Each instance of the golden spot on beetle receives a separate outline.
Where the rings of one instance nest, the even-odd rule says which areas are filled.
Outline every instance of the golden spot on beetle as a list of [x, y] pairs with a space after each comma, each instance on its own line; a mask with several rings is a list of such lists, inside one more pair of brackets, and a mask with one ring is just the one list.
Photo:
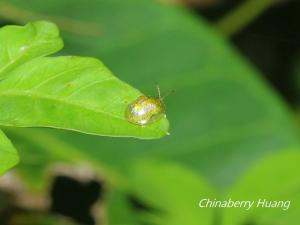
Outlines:
[[158, 98], [149, 97], [145, 96], [140, 96], [127, 107], [125, 114], [126, 119], [131, 123], [143, 126], [144, 125], [150, 124], [158, 121], [162, 118], [166, 117], [164, 104], [163, 99], [167, 96], [161, 97], [161, 96], [159, 87], [157, 85], [158, 94]]

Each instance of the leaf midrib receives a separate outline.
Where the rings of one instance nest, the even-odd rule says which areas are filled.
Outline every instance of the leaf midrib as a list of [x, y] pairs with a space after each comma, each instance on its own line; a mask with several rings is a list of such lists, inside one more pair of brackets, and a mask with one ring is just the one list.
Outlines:
[[[90, 107], [85, 106], [71, 101], [64, 101], [63, 99], [57, 98], [53, 98], [48, 96], [42, 95], [37, 95], [36, 93], [28, 92], [20, 92], [12, 91], [9, 91], [5, 92], [0, 92], [0, 97], [3, 96], [17, 96], [31, 98], [35, 98], [48, 100], [60, 102], [63, 104], [70, 105], [75, 107], [82, 108], [89, 111], [94, 111], [92, 112], [103, 114], [110, 117], [115, 118], [113, 119], [129, 122], [124, 118], [120, 117], [114, 114]], [[147, 127], [148, 130], [151, 130], [157, 132], [157, 129], [153, 129], [152, 127]]]
[[40, 94], [41, 93], [37, 94], [33, 92], [24, 91], [24, 92], [9, 91], [7, 92], [2, 92], [1, 91], [0, 96], [18, 96], [32, 98], [44, 99], [48, 100], [61, 102], [64, 104], [72, 105], [77, 107], [92, 111], [97, 112], [95, 113], [100, 113], [111, 116], [111, 117], [125, 121], [126, 121], [125, 119], [114, 114], [106, 112], [105, 111], [94, 108], [81, 105], [72, 101], [65, 101], [64, 99], [60, 98], [55, 98], [48, 96]]

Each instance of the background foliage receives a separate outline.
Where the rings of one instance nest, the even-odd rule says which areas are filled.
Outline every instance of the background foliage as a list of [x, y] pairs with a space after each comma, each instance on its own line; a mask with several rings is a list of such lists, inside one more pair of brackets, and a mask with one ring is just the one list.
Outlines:
[[[53, 182], [53, 177], [58, 173], [52, 168], [59, 163], [67, 163], [71, 165], [90, 165], [94, 174], [93, 178], [105, 185], [105, 198], [99, 198], [98, 207], [93, 218], [100, 224], [122, 225], [153, 224], [191, 225], [196, 224], [254, 224], [258, 225], [277, 224], [295, 224], [299, 217], [297, 165], [298, 154], [297, 150], [299, 143], [298, 129], [295, 115], [275, 90], [263, 77], [260, 71], [247, 60], [225, 36], [239, 31], [241, 24], [234, 24], [233, 18], [243, 19], [240, 13], [230, 14], [215, 27], [185, 7], [152, 0], [75, 0], [29, 1], [13, 0], [0, 2], [0, 14], [3, 23], [25, 23], [33, 20], [44, 19], [56, 22], [62, 31], [65, 47], [61, 54], [70, 55], [92, 56], [99, 58], [120, 78], [145, 93], [155, 95], [155, 82], [159, 83], [162, 90], [175, 89], [176, 93], [166, 99], [167, 114], [170, 121], [170, 136], [157, 140], [146, 141], [142, 140], [92, 136], [73, 132], [58, 130], [23, 128], [3, 128], [19, 150], [21, 162], [14, 170], [25, 184], [29, 195], [46, 196]], [[238, 198], [254, 198], [262, 192], [271, 197], [293, 198], [294, 204], [289, 213], [280, 215], [280, 220], [274, 221], [274, 213], [267, 210], [248, 213], [237, 211], [222, 212], [210, 209], [199, 209], [197, 205], [200, 198], [209, 196], [223, 198], [229, 195]], [[270, 7], [270, 1], [253, 1], [247, 2], [266, 2], [262, 5], [250, 4], [232, 10], [256, 10], [261, 13], [265, 7]], [[49, 206], [41, 207], [24, 206], [47, 214]], [[246, 25], [260, 13], [255, 13], [250, 17], [244, 19]], [[279, 185], [283, 180], [291, 186]], [[294, 74], [298, 74], [298, 67], [294, 66]], [[22, 219], [20, 224], [26, 224], [27, 219]], [[77, 218], [77, 222], [92, 224], [81, 220]], [[263, 181], [263, 189], [259, 188]]]

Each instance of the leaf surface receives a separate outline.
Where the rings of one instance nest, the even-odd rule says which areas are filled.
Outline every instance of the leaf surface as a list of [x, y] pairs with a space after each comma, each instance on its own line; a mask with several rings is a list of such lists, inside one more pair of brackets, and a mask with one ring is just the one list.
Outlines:
[[[46, 22], [36, 22], [22, 27], [10, 26], [0, 29], [0, 39], [9, 38], [15, 31], [18, 38], [3, 44], [1, 48], [6, 48], [8, 56], [3, 60], [2, 73], [5, 77], [0, 84], [0, 124], [7, 126], [30, 127], [51, 127], [72, 130], [92, 134], [110, 136], [143, 138], [148, 139], [159, 138], [165, 135], [168, 129], [168, 122], [165, 117], [156, 123], [142, 127], [128, 122], [125, 117], [127, 106], [142, 94], [142, 93], [118, 79], [97, 59], [72, 56], [48, 57], [35, 57], [51, 53], [61, 46], [61, 41], [58, 36], [58, 31], [54, 24]], [[15, 68], [9, 71], [5, 68]]]
[[[300, 151], [298, 150], [288, 150], [288, 151], [270, 156], [265, 158], [251, 168], [249, 170], [228, 192], [226, 196], [229, 198], [236, 200], [254, 200], [255, 202], [254, 206], [248, 211], [242, 208], [229, 208], [223, 210], [223, 225], [236, 225], [250, 222], [260, 225], [268, 225], [272, 224], [276, 225], [283, 224], [296, 224], [300, 219], [300, 195], [299, 191], [300, 187], [300, 180], [298, 172], [299, 171]], [[283, 201], [283, 205], [280, 207], [257, 207], [257, 203], [259, 199], [273, 202], [276, 201]]]
[[[290, 111], [276, 93], [260, 76], [260, 72], [255, 69], [236, 51], [234, 47], [203, 20], [178, 7], [167, 6], [156, 1], [148, 0], [63, 0], [55, 0], [46, 3], [36, 0], [9, 0], [20, 8], [48, 15], [62, 15], [75, 19], [99, 24], [104, 32], [98, 37], [93, 37], [62, 33], [67, 42], [66, 52], [70, 53], [79, 52], [83, 54], [100, 57], [124, 79], [147, 93], [153, 93], [154, 80], [159, 83], [163, 91], [175, 89], [175, 94], [166, 98], [167, 111], [172, 123], [171, 136], [158, 141], [148, 142], [137, 140], [113, 140], [103, 137], [84, 136], [79, 134], [59, 131], [43, 131], [77, 146], [83, 152], [99, 162], [108, 164], [129, 178], [133, 175], [124, 172], [124, 168], [130, 167], [138, 159], [151, 157], [176, 161], [184, 164], [197, 173], [203, 174], [221, 190], [228, 188], [250, 167], [259, 159], [272, 152], [282, 151], [299, 145], [299, 137]], [[146, 184], [150, 183], [151, 187], [156, 187], [156, 183], [151, 183], [145, 176], [140, 179]], [[72, 9], [66, 11], [65, 7], [72, 4]], [[124, 205], [123, 212], [127, 212], [128, 205]], [[145, 198], [147, 202], [154, 203], [152, 199]], [[159, 178], [155, 177], [153, 181], [160, 183]], [[147, 168], [141, 167], [148, 173], [153, 177]], [[176, 196], [173, 202], [182, 200]], [[180, 215], [175, 215], [173, 219], [180, 218]], [[146, 173], [139, 171], [140, 177]], [[144, 192], [153, 193], [150, 189]]]
[[[57, 132], [57, 135], [81, 147], [95, 158], [121, 170], [130, 163], [131, 159], [152, 156], [180, 161], [202, 173], [218, 187], [222, 189], [227, 187], [258, 159], [269, 153], [283, 150], [299, 145], [299, 137], [290, 111], [272, 88], [261, 78], [261, 74], [240, 55], [230, 43], [214, 30], [203, 20], [178, 7], [167, 6], [151, 0], [112, 0], [92, 1], [76, 0], [76, 4], [69, 0], [62, 1], [58, 0], [51, 1], [46, 9], [39, 0], [30, 0], [31, 5], [19, 0], [10, 0], [22, 8], [49, 15], [64, 15], [74, 19], [97, 23], [104, 31], [99, 37], [88, 37], [66, 33], [62, 34], [68, 43], [65, 51], [69, 53], [79, 52], [100, 57], [125, 80], [147, 93], [154, 93], [155, 80], [159, 83], [163, 93], [175, 88], [175, 93], [165, 99], [167, 115], [172, 123], [169, 137], [153, 142], [145, 142], [137, 140], [111, 140], [107, 138], [91, 137], [68, 133]], [[69, 4], [73, 4], [72, 10], [66, 12], [64, 7]]]
[[0, 174], [1, 176], [4, 172], [17, 164], [19, 160], [19, 157], [16, 150], [9, 139], [8, 139], [2, 131], [1, 129], [0, 131]]
[[215, 210], [211, 208], [199, 208], [199, 201], [203, 198], [213, 198], [215, 197], [213, 189], [210, 187], [202, 177], [195, 174], [192, 171], [174, 163], [149, 161], [144, 160], [139, 162], [138, 162], [131, 167], [130, 180], [133, 192], [132, 192], [142, 203], [146, 203], [146, 207], [147, 209], [141, 212], [140, 219], [146, 223], [161, 225], [167, 224], [180, 225], [184, 224], [189, 225], [198, 225], [196, 224], [211, 225], [213, 222], [213, 218], [215, 214]]
[[63, 43], [59, 35], [58, 29], [53, 23], [39, 22], [35, 23], [29, 23], [24, 26], [6, 26], [1, 28], [0, 33], [0, 76], [4, 76], [8, 72], [19, 65], [31, 59], [56, 52], [63, 47]]

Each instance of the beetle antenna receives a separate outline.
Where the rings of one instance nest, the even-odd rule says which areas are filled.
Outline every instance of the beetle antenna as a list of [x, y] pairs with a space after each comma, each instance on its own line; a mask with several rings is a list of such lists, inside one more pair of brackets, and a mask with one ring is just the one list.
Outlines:
[[169, 96], [169, 95], [174, 94], [175, 90], [172, 90], [168, 92], [163, 96], [159, 98], [162, 99], [162, 100]]
[[158, 94], [159, 99], [162, 99], [161, 96], [160, 88], [157, 82], [156, 85], [156, 86]]
[[158, 83], [156, 81], [156, 84], [155, 82], [156, 86], [158, 94], [158, 98], [161, 100], [165, 99], [166, 97], [174, 93], [175, 91], [176, 90], [172, 90], [168, 92], [162, 96], [161, 93], [160, 88]]

